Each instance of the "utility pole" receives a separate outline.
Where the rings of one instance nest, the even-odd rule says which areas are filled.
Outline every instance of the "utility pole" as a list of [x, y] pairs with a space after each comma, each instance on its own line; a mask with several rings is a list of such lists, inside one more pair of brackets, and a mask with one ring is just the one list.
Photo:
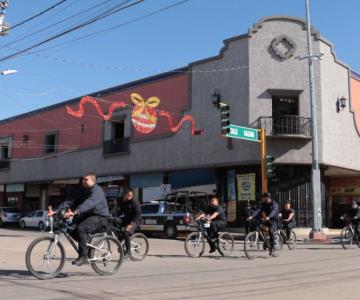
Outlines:
[[313, 226], [312, 230], [310, 234], [310, 238], [321, 239], [326, 238], [324, 233], [321, 231], [322, 225], [321, 196], [321, 177], [319, 163], [318, 147], [317, 124], [316, 98], [315, 93], [314, 66], [314, 61], [319, 60], [319, 55], [313, 55], [312, 46], [311, 24], [310, 19], [310, 7], [309, 0], [305, 0], [306, 8], [307, 34], [307, 38], [308, 52], [307, 56], [309, 67], [309, 76], [310, 98], [311, 125], [312, 149], [312, 166], [311, 181], [312, 185], [313, 211]]
[[8, 32], [9, 27], [4, 21], [5, 17], [5, 13], [6, 9], [8, 6], [9, 1], [7, 0], [3, 1], [1, 1], [0, 4], [1, 13], [0, 14], [0, 35], [6, 35]]

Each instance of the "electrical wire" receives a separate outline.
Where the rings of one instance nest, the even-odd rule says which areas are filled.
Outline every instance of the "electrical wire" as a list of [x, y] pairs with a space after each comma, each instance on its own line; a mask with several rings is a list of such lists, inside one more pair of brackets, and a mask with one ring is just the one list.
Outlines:
[[[8, 48], [8, 46], [12, 45], [16, 43], [24, 40], [44, 31], [46, 31], [56, 26], [56, 25], [63, 24], [67, 21], [77, 17], [91, 11], [95, 9], [99, 9], [102, 6], [109, 3], [110, 2], [114, 0], [107, 0], [99, 4], [94, 5], [86, 9], [76, 13], [70, 16], [60, 20], [54, 23], [40, 29], [34, 32], [30, 32], [30, 34], [27, 34], [20, 37], [15, 40], [11, 41], [8, 43], [0, 46], [0, 49], [4, 48]], [[12, 50], [17, 50], [19, 49], [10, 48]], [[34, 41], [34, 38], [33, 40], [30, 41]]]
[[37, 43], [31, 46], [12, 54], [8, 55], [4, 57], [0, 58], [0, 62], [2, 62], [10, 59], [26, 52], [30, 50], [38, 47], [51, 41], [61, 37], [75, 31], [90, 25], [100, 20], [126, 9], [139, 4], [145, 1], [146, 0], [138, 0], [123, 7], [124, 3], [130, 2], [130, 0], [127, 1], [124, 1], [121, 5], [117, 5], [117, 8], [115, 7], [102, 14], [98, 15], [92, 19], [82, 23], [82, 24], [72, 27], [47, 39]]
[[7, 29], [5, 29], [2, 31], [3, 33], [9, 30], [12, 30], [29, 22], [37, 18], [50, 11], [54, 9], [58, 6], [66, 2], [68, 0], [61, 0], [50, 7], [40, 12], [33, 16], [18, 23], [12, 26]]
[[170, 9], [184, 4], [190, 1], [191, 0], [183, 0], [176, 3], [164, 7], [144, 15], [116, 25], [82, 36], [63, 43], [55, 45], [35, 51], [31, 52], [33, 54], [41, 53], [42, 52], [56, 48], [65, 46], [69, 44], [83, 40], [99, 34], [120, 28], [130, 24], [135, 23], [142, 20]]

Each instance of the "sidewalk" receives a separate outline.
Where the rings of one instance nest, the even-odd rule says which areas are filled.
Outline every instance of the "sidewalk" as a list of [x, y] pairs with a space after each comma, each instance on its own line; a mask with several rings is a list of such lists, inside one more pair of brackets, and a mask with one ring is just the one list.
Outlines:
[[[302, 240], [305, 241], [309, 240], [309, 234], [311, 230], [311, 228], [295, 228], [294, 231], [298, 240]], [[327, 236], [327, 239], [332, 239], [339, 238], [341, 233], [341, 229], [334, 229], [324, 228], [324, 230]], [[224, 230], [226, 231], [241, 236], [239, 237], [243, 237], [245, 236], [245, 232], [244, 228], [240, 227], [228, 227]]]

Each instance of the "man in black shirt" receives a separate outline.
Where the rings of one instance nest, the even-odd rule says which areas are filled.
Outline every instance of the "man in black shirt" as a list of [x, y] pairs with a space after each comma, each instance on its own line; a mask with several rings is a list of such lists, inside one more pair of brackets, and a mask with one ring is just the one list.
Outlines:
[[130, 254], [130, 250], [131, 245], [130, 240], [131, 235], [135, 232], [139, 225], [141, 217], [141, 210], [140, 205], [137, 200], [134, 199], [133, 192], [132, 190], [129, 190], [124, 193], [123, 201], [120, 203], [120, 207], [117, 214], [121, 219], [119, 225], [125, 227], [125, 233], [124, 231], [125, 238], [126, 250], [126, 254]]
[[271, 195], [268, 191], [262, 195], [262, 201], [261, 206], [247, 219], [249, 220], [253, 219], [253, 218], [261, 216], [262, 219], [263, 217], [264, 224], [269, 226], [269, 243], [270, 241], [269, 250], [269, 254], [273, 256], [273, 253], [275, 233], [277, 230], [277, 226], [279, 214], [279, 208], [277, 203], [271, 199]]
[[[70, 218], [75, 216], [74, 221], [73, 230], [70, 234], [79, 244], [79, 257], [71, 263], [78, 266], [80, 266], [87, 263], [88, 248], [87, 245], [89, 234], [100, 232], [102, 232], [104, 224], [105, 226], [109, 215], [109, 211], [105, 195], [101, 187], [96, 184], [96, 175], [93, 173], [87, 173], [82, 180], [82, 187], [71, 200], [63, 203], [56, 209], [58, 211], [64, 209], [68, 209], [63, 218]], [[56, 213], [53, 211], [49, 211], [48, 216], [51, 216]]]
[[355, 230], [355, 235], [359, 241], [360, 239], [360, 208], [356, 201], [353, 201], [351, 207], [347, 213], [340, 218], [343, 219], [346, 217], [350, 218]]
[[203, 214], [200, 215], [195, 219], [198, 220], [207, 218], [210, 222], [210, 226], [208, 231], [209, 237], [211, 239], [208, 240], [209, 246], [210, 244], [210, 249], [209, 253], [215, 252], [216, 248], [215, 244], [213, 240], [218, 238], [218, 232], [226, 227], [226, 218], [225, 213], [223, 209], [219, 204], [219, 199], [215, 196], [211, 198], [209, 207], [205, 209]]
[[290, 237], [290, 234], [292, 229], [295, 228], [295, 210], [291, 208], [290, 202], [285, 202], [284, 205], [281, 215], [282, 226], [285, 230], [287, 239], [291, 238]]

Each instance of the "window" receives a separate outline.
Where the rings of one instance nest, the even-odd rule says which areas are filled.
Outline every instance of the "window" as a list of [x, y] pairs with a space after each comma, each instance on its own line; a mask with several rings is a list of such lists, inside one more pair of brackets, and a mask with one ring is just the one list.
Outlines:
[[42, 217], [43, 215], [43, 211], [39, 211], [37, 212], [35, 217]]
[[7, 159], [11, 158], [9, 156], [9, 145], [7, 144], [2, 144], [0, 147], [0, 159]]
[[298, 134], [300, 129], [299, 124], [299, 112], [298, 108], [299, 98], [298, 96], [272, 96], [272, 110], [273, 132], [275, 134]]
[[143, 205], [141, 208], [142, 215], [143, 214], [154, 214], [158, 212], [159, 210], [159, 206], [161, 205], [157, 204], [146, 204], [148, 205]]
[[111, 123], [112, 129], [112, 139], [115, 140], [121, 139], [125, 137], [125, 125], [124, 121], [114, 121]]
[[56, 143], [57, 137], [55, 133], [53, 133], [45, 136], [45, 154], [52, 153], [56, 152]]

